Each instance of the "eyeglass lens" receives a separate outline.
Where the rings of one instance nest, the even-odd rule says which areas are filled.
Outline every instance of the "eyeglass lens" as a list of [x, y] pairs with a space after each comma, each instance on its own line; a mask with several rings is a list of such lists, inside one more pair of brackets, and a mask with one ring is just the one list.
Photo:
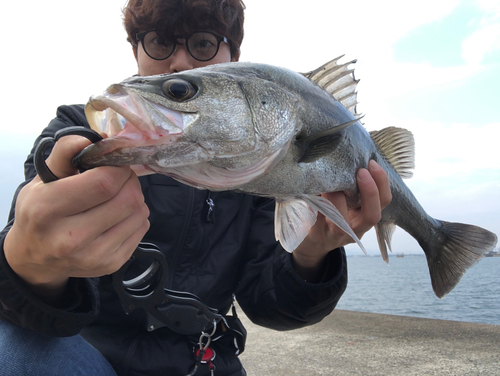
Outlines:
[[[188, 51], [195, 59], [202, 61], [211, 60], [217, 54], [220, 42], [216, 36], [207, 32], [196, 32], [188, 37], [186, 44]], [[143, 46], [147, 54], [154, 59], [158, 59], [160, 60], [168, 58], [174, 51], [176, 44], [170, 41], [165, 40], [157, 35], [155, 31], [151, 31], [145, 35], [143, 41]]]

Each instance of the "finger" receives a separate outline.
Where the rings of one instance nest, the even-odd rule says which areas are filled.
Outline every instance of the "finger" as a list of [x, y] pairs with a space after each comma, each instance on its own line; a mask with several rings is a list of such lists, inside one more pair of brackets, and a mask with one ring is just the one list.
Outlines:
[[149, 222], [147, 222], [140, 228], [139, 228], [124, 241], [114, 255], [115, 255], [116, 262], [113, 263], [107, 271], [106, 274], [111, 274], [119, 270], [130, 258], [143, 238], [149, 228]]
[[339, 192], [331, 192], [322, 194], [322, 196], [330, 201], [339, 211], [344, 217], [348, 222], [349, 218], [349, 215], [347, 203], [345, 195], [342, 191], [337, 191]]
[[135, 212], [105, 231], [97, 227], [98, 236], [93, 239], [83, 236], [78, 244], [78, 237], [88, 229], [80, 223], [80, 227], [73, 228], [72, 244], [66, 244], [67, 248], [63, 254], [69, 262], [72, 272], [69, 276], [76, 277], [93, 277], [111, 273], [115, 271], [126, 262], [138, 244], [149, 228], [149, 210], [145, 204], [139, 211]]
[[128, 166], [123, 167], [102, 167], [87, 171], [85, 173], [72, 176], [52, 182], [48, 184], [39, 183], [37, 187], [39, 200], [40, 210], [49, 213], [56, 217], [65, 217], [78, 214], [95, 207], [107, 201], [116, 196], [131, 177], [137, 178]]
[[360, 194], [361, 201], [360, 216], [355, 230], [357, 234], [363, 234], [380, 221], [381, 217], [381, 208], [378, 188], [375, 181], [367, 169], [359, 169], [357, 176], [357, 182]]
[[96, 241], [96, 244], [101, 244], [114, 253], [122, 253], [126, 256], [121, 256], [124, 260], [128, 259], [133, 251], [137, 246], [149, 229], [150, 225], [148, 218], [149, 211], [146, 208], [142, 213], [130, 216], [125, 220], [114, 226], [101, 235]]
[[[347, 204], [346, 198], [344, 193], [340, 191], [336, 192], [331, 192], [322, 194], [322, 196], [329, 200], [337, 209], [341, 214], [350, 226], [350, 221], [349, 210]], [[325, 219], [328, 224], [329, 230], [338, 234], [344, 233], [342, 229], [341, 231], [330, 219]]]
[[[68, 136], [60, 139], [55, 145], [46, 162], [51, 171], [61, 179], [39, 189], [39, 203], [50, 203], [50, 208], [44, 208], [46, 213], [50, 212], [61, 215], [69, 215], [81, 212], [108, 200], [120, 190], [132, 173], [128, 167], [117, 168], [113, 167], [106, 167], [89, 171], [84, 175], [76, 175], [78, 171], [72, 164], [73, 157], [91, 143], [88, 139], [78, 136]], [[35, 182], [40, 184], [39, 176]], [[62, 179], [69, 177], [73, 179]]]
[[369, 164], [369, 171], [378, 188], [381, 208], [383, 209], [388, 206], [392, 199], [392, 195], [390, 187], [390, 183], [387, 174], [378, 163], [373, 160], [371, 160]]
[[[95, 268], [91, 268], [87, 271], [83, 270], [85, 277], [98, 277], [104, 275], [111, 274], [115, 272], [127, 262], [150, 227], [149, 221], [147, 220], [140, 222], [135, 218], [130, 217], [127, 221], [124, 221], [104, 234], [95, 244], [96, 252], [91, 256], [98, 261]], [[124, 237], [125, 233], [129, 236]], [[82, 278], [84, 275], [80, 275]]]
[[[146, 204], [137, 178], [134, 174], [116, 196], [109, 200], [88, 210], [68, 218], [67, 226], [74, 229], [73, 231], [82, 243], [92, 241], [121, 222], [126, 220], [131, 217], [136, 219], [139, 223], [146, 220], [150, 214]], [[125, 231], [121, 237], [129, 232]]]
[[[115, 246], [111, 244], [107, 244], [105, 241], [94, 245], [91, 252], [81, 252], [76, 260], [75, 266], [78, 266], [68, 273], [70, 277], [87, 278], [100, 277], [104, 275], [108, 275], [113, 273], [120, 269], [130, 258], [145, 234], [149, 228], [149, 222], [144, 222], [137, 230], [132, 233], [125, 239], [121, 238], [121, 242]], [[116, 242], [116, 238], [113, 238], [113, 242]]]
[[56, 142], [52, 151], [46, 161], [47, 165], [54, 174], [60, 179], [77, 173], [77, 169], [73, 166], [72, 161], [73, 157], [91, 143], [89, 140], [84, 137], [78, 136], [67, 136], [62, 138], [57, 142]]
[[[328, 244], [334, 244], [334, 248], [348, 244], [354, 242], [354, 240], [348, 234], [329, 219], [325, 218], [325, 222], [326, 226], [324, 226], [325, 235], [325, 239], [328, 239]], [[344, 218], [351, 227], [351, 212], [348, 207], [346, 197], [344, 192], [331, 192], [322, 194], [322, 196], [326, 198], [334, 205]], [[330, 245], [328, 249], [333, 249]]]

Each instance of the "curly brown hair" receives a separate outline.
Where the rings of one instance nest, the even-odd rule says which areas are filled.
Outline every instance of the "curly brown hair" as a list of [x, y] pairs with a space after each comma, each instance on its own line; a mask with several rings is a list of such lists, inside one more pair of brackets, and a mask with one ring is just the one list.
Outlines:
[[229, 42], [232, 57], [238, 56], [244, 33], [243, 27], [245, 6], [242, 0], [129, 0], [123, 11], [124, 17], [124, 25], [128, 35], [127, 39], [136, 49], [138, 44], [136, 33], [144, 31], [154, 29], [159, 33], [170, 39], [179, 34], [188, 34], [195, 31], [209, 30], [227, 38]]

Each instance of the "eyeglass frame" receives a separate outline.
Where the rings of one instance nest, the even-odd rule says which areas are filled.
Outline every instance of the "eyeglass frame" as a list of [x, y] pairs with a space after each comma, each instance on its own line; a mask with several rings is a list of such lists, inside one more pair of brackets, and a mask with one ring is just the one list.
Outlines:
[[[228, 40], [225, 36], [220, 36], [214, 32], [201, 30], [193, 32], [186, 37], [179, 35], [173, 36], [176, 40], [175, 45], [171, 52], [167, 57], [159, 59], [154, 57], [150, 55], [145, 47], [144, 40], [145, 36], [150, 32], [154, 32], [158, 34], [155, 29], [152, 29], [142, 32], [136, 34], [136, 40], [141, 43], [142, 47], [144, 51], [151, 59], [159, 61], [165, 60], [169, 58], [176, 50], [178, 44], [183, 44], [176, 41], [179, 39], [184, 39], [184, 44], [189, 54], [193, 58], [198, 61], [204, 62], [212, 60], [218, 54], [220, 47], [221, 42], [226, 42], [229, 46], [230, 44]], [[193, 35], [198, 33], [206, 33], [210, 34], [215, 37], [218, 43], [217, 48], [214, 55], [209, 59], [202, 60], [195, 57], [191, 52], [189, 48], [188, 41]]]

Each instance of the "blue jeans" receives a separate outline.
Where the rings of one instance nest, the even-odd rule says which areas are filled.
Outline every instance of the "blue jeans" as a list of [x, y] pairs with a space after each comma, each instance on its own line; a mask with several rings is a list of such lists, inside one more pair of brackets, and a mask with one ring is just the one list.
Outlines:
[[116, 373], [100, 352], [79, 336], [60, 338], [51, 337], [19, 327], [11, 323], [0, 320], [0, 376], [110, 376], [116, 376]]

